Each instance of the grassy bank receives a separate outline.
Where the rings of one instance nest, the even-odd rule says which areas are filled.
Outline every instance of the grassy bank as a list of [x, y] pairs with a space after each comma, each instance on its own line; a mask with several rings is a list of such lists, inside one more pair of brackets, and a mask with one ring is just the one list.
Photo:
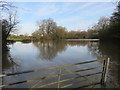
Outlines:
[[25, 39], [17, 38], [7, 38], [7, 40], [17, 41], [21, 41]]
[[27, 39], [19, 38], [7, 38], [7, 40], [12, 41], [31, 41], [31, 39]]

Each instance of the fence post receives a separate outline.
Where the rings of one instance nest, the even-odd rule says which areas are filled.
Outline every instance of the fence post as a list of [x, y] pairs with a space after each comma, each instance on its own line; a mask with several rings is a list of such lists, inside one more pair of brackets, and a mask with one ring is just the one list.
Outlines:
[[105, 70], [105, 65], [106, 61], [105, 63], [106, 60], [104, 60], [103, 64], [103, 68], [101, 78], [101, 88], [103, 88], [104, 82], [104, 76], [105, 72], [104, 74]]
[[107, 78], [108, 70], [110, 58], [107, 58], [107, 60], [104, 60], [103, 66], [102, 77], [101, 81], [101, 85], [105, 86]]
[[108, 58], [106, 64], [105, 74], [104, 83], [106, 83], [108, 71], [109, 64], [110, 58]]
[[60, 78], [61, 72], [61, 67], [59, 67], [59, 71], [58, 78], [58, 90], [59, 90], [60, 86], [60, 80], [61, 76]]

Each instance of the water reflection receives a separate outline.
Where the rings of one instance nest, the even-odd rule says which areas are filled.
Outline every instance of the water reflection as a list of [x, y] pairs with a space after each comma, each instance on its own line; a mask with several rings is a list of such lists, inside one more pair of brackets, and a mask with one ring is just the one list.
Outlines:
[[[115, 42], [109, 43], [111, 42], [103, 42], [79, 41], [40, 41], [38, 42], [31, 42], [23, 43], [25, 42], [20, 43], [20, 41], [17, 45], [17, 43], [13, 43], [13, 45], [15, 45], [13, 49], [11, 46], [12, 53], [8, 51], [7, 52], [3, 54], [3, 71], [6, 71], [4, 72], [9, 73], [9, 71], [15, 72], [16, 71], [15, 68], [18, 67], [20, 68], [24, 66], [29, 65], [28, 68], [31, 69], [35, 69], [31, 66], [35, 66], [39, 68], [39, 66], [45, 66], [45, 64], [49, 66], [57, 63], [57, 65], [61, 64], [65, 64], [76, 63], [81, 62], [84, 60], [88, 59], [97, 58], [104, 58], [109, 57], [111, 58], [110, 63], [109, 76], [110, 78], [109, 83], [111, 83], [110, 87], [119, 87], [120, 83], [119, 78], [118, 78], [120, 75], [118, 71], [120, 70], [118, 70], [120, 67], [120, 47], [120, 43]], [[19, 54], [20, 58], [21, 56], [22, 62], [20, 67], [15, 61], [12, 54], [17, 57]], [[23, 51], [22, 49], [26, 50], [29, 49], [28, 52]], [[78, 60], [81, 59], [82, 61], [81, 61]], [[36, 50], [37, 48], [38, 52]], [[40, 58], [40, 60], [37, 59]], [[29, 63], [28, 61], [29, 59]], [[35, 60], [36, 59], [38, 60]], [[48, 62], [49, 61], [51, 62]], [[25, 64], [26, 63], [28, 64]]]
[[97, 43], [92, 43], [88, 45], [88, 50], [94, 55], [98, 57], [96, 58], [105, 58], [109, 57], [110, 59], [109, 71], [108, 78], [109, 76], [109, 81], [108, 81], [111, 87], [120, 87], [120, 80], [119, 82], [120, 78], [119, 80], [120, 72], [119, 73], [120, 65], [120, 43], [116, 42], [101, 42]]
[[40, 55], [39, 53], [39, 58], [41, 58], [43, 60], [51, 60], [57, 56], [57, 54], [61, 52], [66, 50], [67, 46], [66, 47], [66, 42], [64, 41], [59, 41], [61, 42], [57, 41], [52, 42], [54, 41], [41, 41], [39, 42], [33, 42], [33, 44], [37, 47], [40, 52], [39, 51]]
[[9, 70], [12, 72], [15, 72], [16, 70], [14, 69], [18, 66], [20, 66], [16, 63], [15, 63], [11, 55], [9, 50], [11, 49], [8, 47], [9, 45], [13, 44], [14, 44], [14, 42], [9, 42], [7, 47], [6, 45], [4, 48], [3, 46], [2, 53], [2, 70], [3, 68], [2, 73], [5, 73], [6, 70], [10, 71]]
[[89, 44], [90, 43], [92, 42], [84, 41], [67, 41], [67, 44], [70, 46], [85, 46]]
[[105, 55], [103, 55], [99, 49], [100, 42], [99, 44], [99, 42], [95, 42], [93, 43], [89, 43], [88, 46], [89, 53], [91, 53], [94, 57], [95, 55], [98, 59], [105, 58], [106, 58]]
[[119, 80], [120, 72], [119, 73], [120, 65], [120, 43], [115, 41], [116, 42], [110, 42], [112, 43], [108, 42], [100, 42], [99, 49], [99, 53], [100, 51], [102, 55], [108, 57], [110, 57], [111, 61], [110, 59], [109, 72], [109, 74], [108, 74], [110, 78], [110, 82], [113, 82], [110, 84], [114, 87], [119, 87], [120, 89], [120, 78]]
[[[83, 47], [86, 46], [91, 47], [95, 47], [94, 48], [98, 46], [98, 42], [94, 42], [80, 41], [81, 42], [77, 41], [66, 41], [68, 42], [64, 41], [41, 41], [37, 42], [33, 42], [34, 46], [38, 48], [39, 52], [39, 58], [41, 58], [43, 60], [50, 60], [54, 59], [57, 55], [58, 53], [62, 53], [60, 52], [67, 51], [65, 50], [69, 47], [68, 46], [70, 47], [75, 46], [81, 47], [79, 46]], [[89, 50], [92, 52], [94, 52], [93, 48], [91, 49], [93, 50]], [[94, 44], [97, 44], [93, 46], [90, 46]]]

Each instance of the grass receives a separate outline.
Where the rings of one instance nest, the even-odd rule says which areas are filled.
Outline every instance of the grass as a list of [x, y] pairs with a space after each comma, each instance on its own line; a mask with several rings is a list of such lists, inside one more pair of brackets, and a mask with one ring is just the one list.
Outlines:
[[7, 40], [19, 41], [22, 41], [24, 39], [18, 38], [8, 38]]

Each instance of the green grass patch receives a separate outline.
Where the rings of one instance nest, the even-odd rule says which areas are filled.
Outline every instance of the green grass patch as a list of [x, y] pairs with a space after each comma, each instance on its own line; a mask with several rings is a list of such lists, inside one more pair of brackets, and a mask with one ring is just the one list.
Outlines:
[[24, 39], [18, 38], [8, 38], [7, 40], [19, 41], [22, 41]]

